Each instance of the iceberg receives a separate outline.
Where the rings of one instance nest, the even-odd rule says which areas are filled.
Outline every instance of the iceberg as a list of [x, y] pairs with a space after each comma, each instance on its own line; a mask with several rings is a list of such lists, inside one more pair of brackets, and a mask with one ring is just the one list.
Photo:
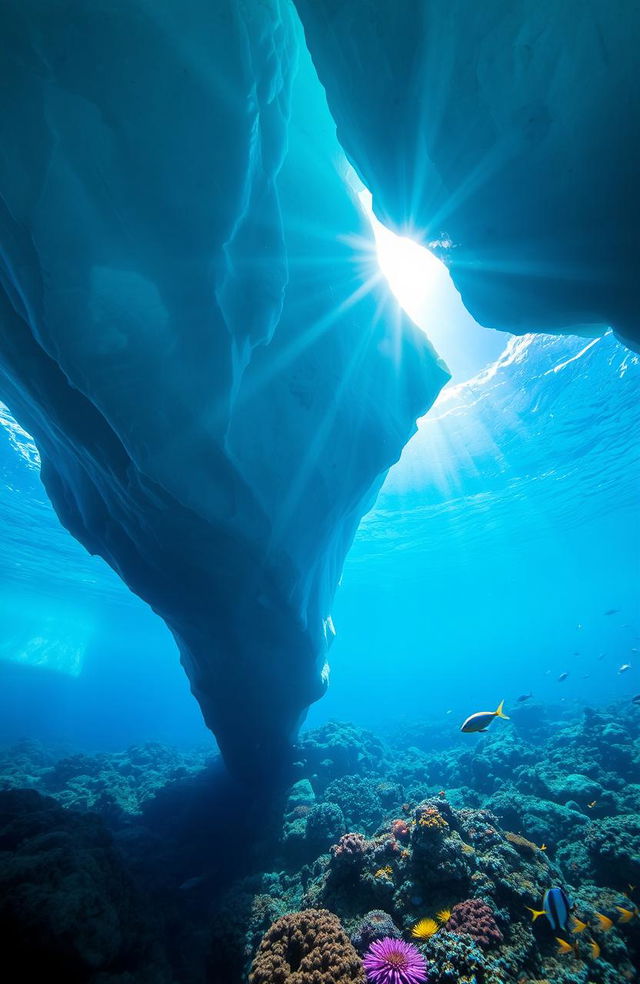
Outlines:
[[382, 3], [374, 0], [294, 0], [346, 154], [373, 196], [374, 211], [384, 224], [422, 240], [444, 260], [468, 310], [483, 325], [519, 333], [542, 331], [600, 334], [609, 325], [626, 344], [640, 345], [640, 287], [637, 273], [640, 257], [640, 190], [636, 175], [640, 136], [640, 76], [637, 70], [637, 40], [640, 24], [638, 5], [601, 4], [598, 0], [565, 0], [561, 3], [528, 0], [432, 3], [410, 0]]
[[0, 398], [37, 444], [44, 486], [62, 523], [91, 553], [99, 555], [168, 623], [195, 696], [232, 772], [245, 780], [272, 782], [288, 765], [292, 743], [306, 708], [327, 689], [332, 602], [347, 549], [382, 480], [449, 375], [424, 336], [402, 313], [379, 279], [369, 228], [345, 179], [346, 164], [291, 5], [281, 0], [252, 3], [154, 0], [86, 4], [78, 0], [7, 0], [0, 11], [1, 83], [7, 98], [0, 110]]

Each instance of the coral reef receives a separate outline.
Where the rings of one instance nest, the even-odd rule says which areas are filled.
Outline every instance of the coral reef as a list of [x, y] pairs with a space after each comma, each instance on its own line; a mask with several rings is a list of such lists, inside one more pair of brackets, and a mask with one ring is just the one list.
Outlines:
[[[212, 768], [203, 750], [181, 752], [158, 745], [139, 746], [126, 752], [94, 755], [23, 742], [0, 755], [0, 869], [4, 899], [17, 920], [7, 952], [27, 935], [34, 917], [29, 908], [16, 906], [18, 860], [34, 876], [30, 900], [47, 899], [38, 919], [54, 966], [59, 939], [47, 927], [54, 918], [67, 928], [73, 959], [92, 984], [112, 984], [107, 966], [113, 958], [143, 984], [171, 975], [182, 984], [199, 984], [204, 979], [243, 984], [263, 940], [283, 918], [310, 909], [331, 912], [332, 939], [350, 943], [348, 966], [363, 969], [360, 960], [374, 941], [388, 938], [414, 942], [429, 964], [429, 984], [511, 984], [549, 980], [559, 984], [616, 984], [639, 981], [640, 919], [637, 914], [640, 878], [640, 787], [628, 779], [640, 757], [637, 709], [617, 705], [607, 712], [559, 710], [553, 717], [536, 706], [514, 711], [512, 732], [485, 735], [472, 752], [465, 740], [443, 749], [437, 730], [422, 724], [388, 736], [385, 742], [350, 726], [331, 725], [302, 737], [298, 777], [281, 801], [260, 803], [247, 796], [229, 813], [230, 786], [211, 799]], [[540, 910], [545, 891], [555, 885], [565, 887], [584, 930], [564, 935], [577, 951], [559, 954], [555, 931], [543, 916], [532, 923], [529, 909]], [[92, 872], [87, 885], [61, 877], [77, 865]], [[152, 896], [160, 930], [146, 919], [144, 897]], [[166, 955], [157, 946], [158, 934], [173, 941]], [[97, 970], [87, 969], [87, 954], [92, 947]], [[9, 811], [2, 797], [18, 797]], [[91, 892], [99, 892], [100, 904], [93, 907]]]
[[298, 913], [283, 916], [272, 925], [261, 941], [249, 977], [249, 984], [346, 984], [353, 982], [364, 984], [364, 975], [361, 961], [335, 915], [325, 910], [308, 909]]

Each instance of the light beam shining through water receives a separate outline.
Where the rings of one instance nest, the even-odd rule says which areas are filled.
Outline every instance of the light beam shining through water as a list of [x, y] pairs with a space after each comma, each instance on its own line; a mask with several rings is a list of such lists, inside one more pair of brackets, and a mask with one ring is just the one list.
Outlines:
[[459, 383], [472, 377], [498, 358], [505, 349], [510, 335], [488, 329], [476, 323], [464, 306], [444, 264], [426, 248], [410, 239], [396, 235], [379, 222], [372, 210], [372, 195], [365, 189], [359, 192], [360, 203], [372, 226], [375, 238], [378, 264], [392, 291], [404, 311], [426, 334], [451, 371], [454, 383]]

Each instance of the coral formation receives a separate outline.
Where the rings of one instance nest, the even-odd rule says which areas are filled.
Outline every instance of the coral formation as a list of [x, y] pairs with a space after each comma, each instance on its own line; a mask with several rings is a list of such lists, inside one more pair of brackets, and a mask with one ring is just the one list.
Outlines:
[[475, 898], [466, 900], [455, 905], [444, 927], [444, 931], [460, 934], [466, 934], [472, 937], [476, 943], [484, 949], [497, 945], [502, 942], [503, 936], [496, 922], [490, 906], [480, 899]]
[[272, 925], [261, 941], [249, 975], [249, 984], [347, 984], [351, 982], [362, 984], [365, 980], [361, 961], [335, 915], [325, 910], [308, 909], [294, 914], [283, 916]]
[[371, 910], [357, 924], [351, 935], [351, 941], [358, 952], [363, 955], [374, 940], [381, 939], [385, 937], [400, 938], [401, 933], [389, 914], [381, 910]]
[[[629, 762], [640, 761], [636, 709], [617, 706], [609, 712], [557, 712], [552, 719], [539, 709], [515, 710], [513, 734], [487, 735], [472, 755], [464, 743], [441, 748], [436, 729], [418, 725], [389, 736], [386, 745], [353, 727], [320, 730], [318, 756], [343, 734], [349, 736], [342, 766], [350, 771], [340, 776], [313, 753], [315, 731], [303, 736], [310, 772], [302, 759], [297, 780], [279, 805], [242, 800], [234, 820], [212, 832], [213, 817], [228, 807], [229, 788], [222, 799], [210, 804], [211, 777], [205, 754], [142, 745], [125, 753], [80, 755], [27, 742], [0, 754], [0, 785], [30, 785], [29, 795], [50, 794], [46, 809], [32, 810], [40, 832], [27, 849], [44, 853], [34, 868], [42, 879], [64, 830], [72, 831], [78, 859], [87, 848], [94, 859], [102, 906], [78, 933], [77, 948], [92, 930], [109, 940], [123, 899], [134, 915], [122, 938], [137, 940], [136, 980], [163, 976], [164, 956], [154, 949], [154, 929], [136, 915], [145, 893], [154, 897], [154, 911], [176, 941], [169, 956], [174, 980], [197, 984], [206, 965], [210, 979], [236, 984], [245, 981], [261, 940], [282, 917], [310, 909], [329, 910], [360, 957], [376, 939], [409, 939], [416, 924], [429, 919], [429, 932], [414, 938], [429, 964], [429, 984], [456, 984], [476, 978], [477, 984], [507, 984], [548, 979], [560, 984], [615, 984], [638, 981], [640, 920], [637, 916], [640, 845], [640, 787], [629, 781]], [[529, 909], [540, 910], [545, 891], [556, 884], [566, 888], [584, 931], [564, 935], [577, 951], [559, 955], [555, 932], [544, 917], [532, 922]], [[72, 936], [85, 915], [57, 889], [52, 897]], [[107, 828], [114, 834], [115, 847], [89, 849], [88, 832]], [[566, 807], [565, 794], [592, 794], [594, 782], [603, 789], [597, 802], [576, 800], [580, 812]], [[0, 821], [0, 871], [8, 871], [6, 850], [15, 850]], [[110, 872], [117, 872], [124, 892], [109, 904]], [[59, 807], [64, 804], [100, 811], [100, 819]], [[140, 896], [126, 886], [125, 868], [139, 884]], [[626, 729], [628, 749], [620, 744], [620, 727]], [[355, 776], [358, 795], [350, 795], [349, 786]], [[347, 804], [351, 827], [341, 804]], [[4, 899], [16, 899], [12, 888]]]

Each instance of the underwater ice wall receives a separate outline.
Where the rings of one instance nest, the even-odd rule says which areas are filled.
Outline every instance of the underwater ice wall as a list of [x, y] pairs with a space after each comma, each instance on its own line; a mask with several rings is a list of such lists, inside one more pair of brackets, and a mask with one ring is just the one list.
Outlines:
[[[6, 0], [0, 11], [0, 84], [5, 95], [0, 114], [0, 397], [37, 442], [45, 487], [62, 522], [90, 551], [101, 555], [166, 621], [176, 638], [192, 688], [232, 770], [248, 778], [273, 776], [284, 763], [303, 712], [326, 689], [331, 604], [346, 550], [379, 482], [448, 376], [425, 340], [372, 277], [373, 255], [357, 257], [353, 243], [370, 237], [340, 175], [340, 155], [320, 90], [301, 51], [292, 7], [278, 0], [239, 4], [233, 0], [125, 0], [86, 4], [80, 0]], [[322, 146], [309, 151], [319, 132]]]
[[640, 75], [637, 70], [637, 40], [640, 33], [640, 6], [620, 0], [551, 0], [447, 0], [295, 0], [320, 79], [324, 84], [341, 143], [372, 195], [376, 214], [386, 224], [420, 235], [446, 262], [468, 310], [482, 324], [515, 332], [582, 329], [596, 334], [609, 324], [627, 343], [640, 344], [640, 239], [640, 187], [636, 178], [640, 146]]

